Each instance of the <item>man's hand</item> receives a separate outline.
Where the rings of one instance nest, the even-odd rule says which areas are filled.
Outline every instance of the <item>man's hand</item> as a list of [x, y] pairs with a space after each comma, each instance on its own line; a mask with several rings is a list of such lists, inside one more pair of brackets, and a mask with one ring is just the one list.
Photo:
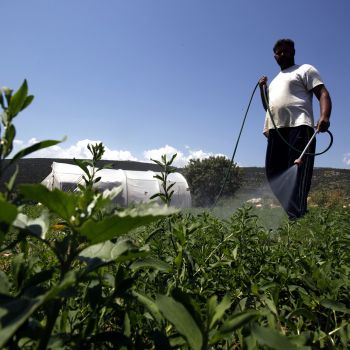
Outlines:
[[321, 117], [317, 123], [316, 128], [318, 132], [326, 132], [328, 129], [330, 125], [329, 119], [325, 118], [323, 118]]
[[[260, 88], [260, 93], [263, 106], [263, 107], [266, 112], [268, 107], [266, 103], [267, 102], [268, 104], [268, 101], [265, 101], [265, 98], [264, 88], [266, 88], [267, 84], [267, 80], [268, 80], [267, 76], [263, 76], [259, 79], [258, 84]], [[267, 100], [268, 98], [268, 96], [266, 96]], [[266, 90], [265, 91], [266, 93]]]
[[266, 85], [267, 84], [267, 80], [268, 80], [267, 76], [263, 76], [259, 79], [258, 83], [260, 87], [262, 87]]

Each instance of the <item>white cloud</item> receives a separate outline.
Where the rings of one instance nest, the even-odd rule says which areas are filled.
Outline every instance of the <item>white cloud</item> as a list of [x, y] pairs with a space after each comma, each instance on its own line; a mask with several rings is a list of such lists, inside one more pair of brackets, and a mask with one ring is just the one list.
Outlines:
[[105, 152], [103, 158], [103, 159], [110, 160], [128, 160], [137, 161], [138, 159], [132, 155], [130, 151], [122, 150], [110, 150], [109, 148], [105, 147]]
[[[66, 147], [62, 144], [55, 145], [38, 151], [30, 155], [29, 157], [34, 158], [63, 158], [70, 159], [74, 158], [81, 159], [87, 159], [91, 158], [91, 154], [87, 147], [88, 144], [95, 144], [101, 142], [99, 141], [86, 139], [84, 140], [79, 140], [76, 144]], [[105, 151], [103, 159], [114, 160], [138, 160], [129, 151], [121, 150], [112, 150], [105, 145]], [[26, 142], [19, 140], [15, 140], [15, 146], [17, 149], [19, 145], [21, 149], [22, 148], [30, 146], [39, 141], [33, 138]], [[18, 149], [14, 151], [18, 151]]]
[[190, 152], [189, 159], [203, 159], [208, 158], [214, 156], [226, 156], [222, 154], [215, 154], [211, 152], [205, 152], [201, 150], [196, 151], [192, 150], [188, 151]]
[[144, 160], [147, 161], [151, 161], [151, 159], [160, 160], [162, 155], [166, 155], [167, 159], [171, 159], [172, 156], [176, 153], [177, 155], [174, 161], [173, 165], [179, 167], [183, 166], [184, 160], [184, 156], [182, 152], [171, 146], [167, 145], [166, 146], [156, 149], [151, 150], [147, 150], [143, 152]]
[[[182, 167], [188, 164], [190, 159], [203, 159], [212, 156], [224, 156], [221, 154], [215, 154], [210, 152], [206, 152], [202, 150], [192, 150], [189, 146], [185, 146], [184, 152], [169, 145], [155, 149], [147, 150], [143, 151], [142, 157], [140, 159], [135, 156], [128, 150], [114, 150], [105, 145], [105, 151], [103, 159], [110, 160], [126, 160], [146, 162], [152, 162], [151, 159], [160, 160], [162, 155], [166, 155], [168, 160], [176, 153], [177, 155], [174, 161], [173, 165], [177, 167]], [[63, 158], [70, 159], [74, 158], [81, 159], [88, 159], [92, 157], [87, 147], [88, 144], [95, 144], [101, 142], [99, 141], [86, 139], [78, 141], [75, 145], [70, 145], [65, 147], [64, 143], [40, 150], [28, 156], [32, 158]], [[15, 140], [14, 142], [15, 150], [13, 154], [21, 149], [34, 144], [39, 141], [35, 138], [32, 138], [26, 142], [22, 140]]]
[[214, 156], [223, 156], [228, 157], [223, 154], [215, 154], [211, 152], [205, 152], [202, 150], [192, 150], [188, 147], [187, 146], [188, 154], [186, 161], [187, 164], [191, 159], [200, 159], [200, 160], [208, 158]]
[[22, 147], [23, 145], [23, 141], [22, 140], [18, 140], [16, 139], [12, 142], [14, 143], [14, 147]]
[[348, 153], [344, 155], [343, 159], [343, 163], [347, 164], [345, 165], [350, 165], [350, 153]]
[[143, 156], [144, 154], [145, 161], [149, 161], [151, 159], [160, 160], [162, 155], [166, 155], [169, 160], [173, 154], [177, 154], [175, 159], [173, 165], [177, 167], [182, 167], [186, 166], [191, 159], [201, 159], [208, 158], [211, 156], [224, 156], [221, 154], [216, 154], [209, 152], [205, 152], [201, 150], [191, 150], [190, 146], [185, 146], [185, 153], [171, 146], [167, 145], [166, 146], [156, 149], [144, 151]]

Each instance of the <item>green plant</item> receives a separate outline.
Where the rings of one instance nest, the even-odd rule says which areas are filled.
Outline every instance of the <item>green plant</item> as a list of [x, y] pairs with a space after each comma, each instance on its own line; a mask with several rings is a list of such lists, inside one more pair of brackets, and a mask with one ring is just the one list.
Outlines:
[[88, 160], [79, 160], [74, 158], [74, 163], [80, 167], [85, 173], [82, 177], [82, 179], [84, 182], [84, 186], [78, 183], [78, 187], [81, 190], [87, 190], [92, 191], [94, 184], [98, 183], [101, 178], [96, 176], [98, 171], [101, 170], [97, 166], [98, 161], [102, 159], [105, 149], [102, 143], [99, 143], [94, 145], [88, 144], [87, 147], [91, 154], [92, 158], [91, 160], [87, 159]]
[[[13, 120], [17, 115], [31, 104], [34, 98], [34, 95], [28, 95], [28, 85], [25, 79], [20, 88], [15, 92], [11, 89], [4, 87], [0, 90], [0, 104], [3, 110], [1, 114], [1, 123], [3, 127], [1, 134], [0, 149], [0, 179], [2, 179], [5, 172], [20, 159], [38, 150], [55, 145], [62, 141], [48, 140], [39, 142], [31, 146], [21, 150], [17, 153], [7, 162], [5, 160], [11, 153], [13, 149], [13, 145], [16, 134], [16, 130], [14, 125]], [[13, 174], [8, 183], [5, 184], [6, 191], [1, 196], [8, 200], [13, 190], [18, 169]]]
[[159, 165], [161, 169], [161, 173], [153, 176], [160, 181], [162, 187], [162, 191], [151, 196], [150, 199], [160, 198], [166, 205], [170, 205], [172, 196], [174, 192], [172, 189], [175, 183], [169, 183], [168, 176], [176, 171], [176, 168], [171, 165], [178, 154], [174, 154], [169, 161], [165, 155], [161, 155], [161, 161], [156, 160], [152, 159], [152, 161]]
[[[46, 349], [52, 343], [80, 345], [89, 342], [93, 344], [98, 336], [99, 323], [93, 322], [81, 323], [78, 318], [68, 327], [67, 320], [75, 317], [75, 312], [69, 312], [70, 305], [78, 305], [84, 300], [83, 296], [92, 288], [100, 271], [113, 262], [120, 261], [121, 265], [118, 271], [123, 271], [122, 263], [126, 261], [131, 262], [147, 255], [146, 251], [141, 249], [128, 239], [116, 239], [134, 228], [148, 223], [172, 212], [168, 209], [147, 207], [111, 211], [109, 193], [98, 193], [92, 187], [99, 179], [94, 177], [97, 171], [94, 166], [103, 155], [103, 145], [88, 146], [93, 158], [91, 162], [79, 161], [75, 162], [85, 171], [85, 186], [80, 186], [80, 191], [73, 193], [67, 193], [57, 190], [51, 192], [41, 185], [22, 185], [19, 190], [21, 196], [15, 204], [9, 203], [7, 196], [2, 196], [0, 202], [0, 221], [2, 244], [1, 251], [15, 255], [11, 262], [13, 272], [11, 277], [4, 273], [0, 273], [3, 297], [0, 301], [0, 346]], [[9, 156], [15, 132], [12, 120], [27, 102], [27, 87], [25, 82], [16, 94], [6, 93], [8, 104], [3, 115], [5, 126], [5, 132], [2, 138], [2, 156]], [[44, 208], [39, 217], [33, 220], [20, 210], [25, 200], [40, 202]], [[123, 283], [122, 275], [116, 280], [113, 293], [105, 300], [90, 300], [86, 306], [105, 301], [109, 305], [119, 294], [118, 284]], [[58, 142], [49, 141], [35, 145], [17, 154], [10, 163], [35, 150]], [[34, 248], [44, 245], [49, 251], [48, 259], [49, 265], [42, 264]], [[59, 229], [53, 232], [50, 226], [50, 213], [60, 217]], [[77, 338], [71, 327], [82, 327], [82, 334]], [[93, 309], [85, 312], [92, 317]], [[32, 326], [37, 331], [28, 333]], [[105, 312], [103, 306], [97, 315]], [[88, 333], [95, 330], [93, 337]], [[86, 165], [93, 165], [91, 170]], [[78, 287], [83, 282], [84, 288]], [[12, 185], [7, 189], [12, 190]], [[128, 278], [126, 273], [125, 282]], [[119, 306], [113, 305], [114, 309]]]
[[325, 190], [323, 189], [319, 189], [317, 190], [312, 192], [310, 195], [309, 201], [310, 205], [311, 205], [329, 208], [337, 208], [348, 205], [350, 202], [350, 197], [345, 194], [343, 190], [339, 189], [329, 189]]
[[240, 178], [240, 173], [237, 164], [231, 164], [230, 160], [222, 156], [214, 157], [213, 156], [202, 160], [198, 159], [191, 159], [188, 165], [182, 170], [188, 182], [191, 192], [193, 205], [205, 207], [212, 205], [216, 199], [222, 186], [228, 170], [229, 168], [230, 172], [224, 188], [222, 193], [223, 197], [229, 196], [233, 196], [235, 192], [239, 189], [241, 181]]

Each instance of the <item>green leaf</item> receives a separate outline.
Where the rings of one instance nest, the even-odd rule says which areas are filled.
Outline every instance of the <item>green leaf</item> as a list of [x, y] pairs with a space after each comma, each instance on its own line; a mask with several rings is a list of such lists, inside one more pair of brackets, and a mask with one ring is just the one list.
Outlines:
[[174, 260], [176, 268], [178, 269], [176, 270], [180, 270], [180, 269], [182, 265], [183, 255], [183, 250], [181, 245], [177, 244], [178, 248], [178, 253]]
[[294, 344], [289, 340], [287, 336], [282, 335], [275, 330], [270, 328], [263, 327], [256, 325], [251, 328], [251, 329], [254, 336], [259, 344], [268, 346], [273, 349], [280, 350], [280, 349], [287, 350], [300, 350], [300, 347]]
[[17, 177], [19, 169], [17, 165], [16, 166], [14, 173], [11, 176], [7, 184], [6, 182], [5, 184], [7, 191], [11, 192], [13, 190], [15, 183], [15, 181]]
[[168, 192], [174, 185], [175, 187], [175, 182], [174, 182], [172, 183], [168, 186], [167, 186], [166, 190], [167, 189]]
[[4, 126], [8, 126], [7, 125], [9, 122], [9, 117], [7, 112], [5, 111], [4, 110], [1, 114], [1, 121]]
[[96, 177], [98, 178], [95, 178], [93, 182], [96, 183], [100, 181], [101, 179], [101, 177]]
[[149, 268], [157, 270], [163, 272], [170, 272], [171, 270], [171, 266], [167, 263], [158, 259], [156, 259], [152, 257], [147, 257], [141, 260], [138, 260], [134, 262], [129, 267], [133, 270], [143, 269], [144, 268], [149, 269]]
[[160, 326], [162, 324], [164, 319], [163, 318], [157, 306], [155, 301], [151, 298], [141, 293], [134, 291], [132, 293], [135, 298], [142, 304], [145, 306]]
[[185, 337], [188, 343], [192, 349], [197, 350], [201, 350], [203, 342], [203, 336], [200, 329], [191, 315], [185, 307], [180, 303], [176, 301], [172, 298], [164, 295], [157, 296], [156, 304], [158, 308], [167, 320], [173, 324], [178, 332]]
[[238, 250], [239, 245], [238, 247], [238, 245], [234, 248], [233, 252], [233, 256], [234, 260], [237, 260]]
[[41, 203], [49, 209], [58, 215], [64, 220], [70, 222], [72, 217], [75, 213], [75, 209], [78, 203], [78, 195], [74, 193], [66, 193], [57, 189], [50, 191], [44, 186], [40, 184], [33, 185], [23, 185], [19, 186], [19, 189], [26, 199], [34, 200]]
[[342, 312], [348, 314], [350, 314], [350, 309], [347, 308], [345, 304], [331, 300], [324, 300], [320, 302], [321, 305], [327, 308], [331, 309], [335, 311]]
[[154, 175], [153, 177], [156, 179], [161, 180], [159, 181], [164, 181], [164, 176], [162, 175]]
[[36, 272], [36, 273], [25, 280], [22, 286], [22, 290], [26, 290], [28, 288], [33, 288], [47, 281], [51, 280], [55, 272], [56, 272], [54, 268], [50, 268], [52, 269], [41, 270], [40, 272]]
[[316, 324], [318, 323], [318, 319], [317, 319], [316, 315], [313, 314], [313, 312], [305, 308], [300, 308], [293, 311], [288, 315], [287, 315], [286, 319], [288, 319], [288, 320], [294, 317], [297, 317], [301, 316], [305, 318], [303, 319], [308, 319], [315, 323]]
[[4, 98], [3, 97], [3, 93], [1, 89], [0, 90], [0, 104], [3, 109], [5, 109]]
[[9, 106], [12, 96], [13, 90], [7, 87], [3, 87], [2, 89], [4, 93], [6, 99], [7, 105], [8, 106]]
[[186, 230], [185, 232], [182, 226], [180, 226], [174, 225], [173, 230], [173, 232], [175, 236], [183, 246], [186, 244], [186, 237], [185, 239]]
[[239, 328], [240, 328], [251, 321], [255, 319], [260, 315], [257, 311], [245, 311], [240, 313], [236, 314], [232, 317], [224, 322], [224, 323], [217, 333], [215, 335], [212, 340], [215, 341], [226, 337], [230, 335], [234, 331]]
[[164, 216], [172, 214], [177, 212], [177, 210], [165, 207], [153, 206], [144, 207], [140, 206], [140, 207], [129, 209], [119, 212], [113, 216], [105, 218], [99, 221], [95, 221], [92, 219], [87, 220], [79, 229], [80, 234], [84, 235], [92, 243], [97, 243], [112, 239], [128, 232], [136, 228], [150, 223]]
[[30, 96], [27, 96], [22, 106], [21, 111], [28, 107], [34, 99], [34, 96], [32, 95], [28, 95]]
[[208, 303], [209, 319], [210, 321], [209, 325], [209, 329], [212, 329], [218, 321], [222, 318], [226, 311], [230, 308], [231, 304], [230, 300], [226, 294], [219, 305], [218, 303], [217, 305], [217, 296], [213, 296], [209, 299]]
[[153, 195], [150, 197], [150, 200], [154, 199], [161, 196], [159, 195], [161, 194], [157, 193]]
[[10, 301], [5, 304], [0, 304], [0, 314], [4, 314], [0, 319], [1, 324], [0, 335], [0, 348], [3, 348], [6, 343], [13, 335], [18, 329], [42, 304], [44, 300], [44, 296], [41, 296], [34, 299], [24, 298], [17, 298]]
[[17, 214], [17, 207], [14, 205], [10, 203], [0, 199], [0, 222], [3, 222], [7, 224], [11, 224], [16, 218]]
[[27, 262], [24, 257], [24, 253], [19, 253], [15, 255], [14, 256], [12, 262], [12, 283], [14, 287], [16, 290], [20, 290], [25, 280], [25, 277], [30, 269], [30, 266], [34, 259], [27, 264]]
[[2, 154], [2, 158], [6, 158], [11, 152], [13, 148], [13, 141], [15, 137], [16, 133], [15, 127], [11, 124], [5, 129], [5, 134], [4, 136], [5, 142], [3, 142]]
[[175, 155], [174, 153], [172, 157], [167, 164], [170, 165], [172, 164], [177, 155], [177, 153], [175, 153]]
[[75, 283], [77, 279], [76, 274], [72, 272], [68, 272], [60, 283], [49, 290], [46, 294], [40, 295], [35, 298], [31, 298], [25, 295], [9, 301], [0, 305], [0, 322], [1, 326], [0, 331], [0, 348], [3, 348], [6, 343], [34, 312], [42, 305], [46, 302], [57, 297], [60, 293]]
[[151, 162], [152, 161], [161, 167], [163, 166], [162, 162], [151, 158]]
[[28, 91], [28, 87], [27, 82], [25, 79], [21, 86], [16, 93], [12, 95], [8, 108], [8, 112], [12, 118], [13, 117], [16, 116], [21, 110], [27, 98]]
[[266, 304], [268, 308], [274, 315], [278, 316], [278, 312], [276, 307], [274, 301], [270, 299], [267, 296], [263, 296], [262, 299]]
[[73, 271], [68, 271], [64, 276], [62, 280], [56, 285], [52, 288], [50, 290], [45, 296], [45, 300], [51, 300], [57, 297], [64, 291], [68, 288], [70, 287], [77, 282], [78, 278], [77, 272]]
[[10, 291], [10, 282], [7, 276], [4, 272], [0, 270], [0, 294], [7, 295], [9, 295]]
[[23, 229], [26, 229], [32, 235], [42, 239], [45, 239], [46, 233], [48, 232], [50, 224], [49, 214], [47, 211], [43, 211], [40, 217], [33, 219], [30, 218], [24, 214], [20, 213], [18, 214], [16, 219], [13, 223], [13, 226]]
[[85, 161], [74, 158], [74, 163], [82, 169], [89, 178], [90, 175], [90, 171], [88, 166], [87, 161]]
[[79, 259], [85, 261], [89, 261], [97, 259], [104, 263], [107, 263], [115, 260], [121, 256], [127, 253], [134, 252], [139, 252], [138, 247], [130, 240], [126, 239], [116, 242], [118, 243], [112, 243], [111, 241], [107, 241], [90, 246], [82, 251], [79, 255]]
[[64, 141], [64, 138], [62, 141], [54, 140], [47, 140], [39, 142], [24, 149], [23, 149], [17, 153], [15, 155], [9, 162], [8, 166], [12, 164], [17, 160], [22, 158], [28, 155], [41, 149], [42, 149], [53, 146]]

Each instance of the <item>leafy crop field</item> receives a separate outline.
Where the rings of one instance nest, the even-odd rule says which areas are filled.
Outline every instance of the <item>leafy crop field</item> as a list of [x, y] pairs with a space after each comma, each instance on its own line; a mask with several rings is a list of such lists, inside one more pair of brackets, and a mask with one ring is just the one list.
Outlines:
[[[261, 348], [314, 349], [347, 348], [350, 337], [349, 315], [350, 311], [350, 227], [349, 210], [313, 210], [303, 219], [292, 224], [286, 221], [275, 230], [269, 230], [260, 225], [258, 217], [251, 208], [241, 207], [224, 221], [208, 211], [194, 214], [177, 213], [136, 229], [118, 238], [95, 245], [82, 252], [72, 267], [72, 281], [63, 280], [67, 287], [60, 286], [60, 309], [48, 343], [57, 348], [92, 348], [225, 349], [257, 349]], [[49, 290], [59, 283], [60, 266], [56, 256], [45, 244], [28, 238], [21, 246], [1, 254], [1, 283], [3, 295], [26, 296]], [[16, 332], [11, 341], [20, 340], [21, 348], [32, 348], [45, 329], [45, 313], [49, 317], [52, 300], [31, 314]], [[52, 227], [47, 238], [50, 242], [63, 242], [67, 227], [56, 223]], [[40, 215], [42, 208], [35, 206], [29, 206], [25, 209], [31, 218]], [[3, 318], [2, 336], [9, 331]], [[52, 222], [59, 220], [53, 216]], [[36, 332], [28, 332], [34, 327]]]
[[[153, 228], [151, 238], [149, 229], [138, 236], [144, 244], [148, 244], [155, 258], [168, 262], [172, 267], [171, 275], [159, 276], [158, 287], [148, 282], [142, 288], [147, 295], [170, 294], [179, 307], [183, 305], [190, 314], [196, 329], [205, 343], [217, 348], [260, 348], [264, 346], [275, 349], [290, 348], [347, 348], [350, 333], [349, 318], [349, 273], [350, 231], [348, 210], [330, 211], [314, 210], [304, 219], [291, 225], [287, 221], [275, 231], [263, 229], [251, 209], [240, 208], [227, 220], [221, 220], [207, 212], [196, 215], [178, 216], [172, 220], [173, 233], [158, 222]], [[176, 327], [175, 334], [180, 332], [176, 315], [165, 313], [166, 318]], [[188, 342], [192, 335], [192, 331], [182, 333]]]

